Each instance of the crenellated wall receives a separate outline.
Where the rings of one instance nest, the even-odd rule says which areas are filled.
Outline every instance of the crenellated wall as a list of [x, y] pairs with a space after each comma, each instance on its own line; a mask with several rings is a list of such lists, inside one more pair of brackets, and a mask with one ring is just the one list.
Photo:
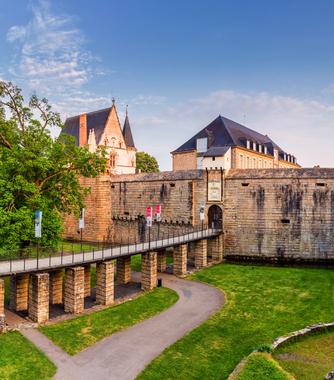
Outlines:
[[233, 259], [252, 259], [276, 261], [301, 260], [322, 262], [323, 261], [334, 260], [334, 169], [277, 169], [273, 170], [231, 170], [225, 182], [224, 215], [225, 249], [225, 257]]

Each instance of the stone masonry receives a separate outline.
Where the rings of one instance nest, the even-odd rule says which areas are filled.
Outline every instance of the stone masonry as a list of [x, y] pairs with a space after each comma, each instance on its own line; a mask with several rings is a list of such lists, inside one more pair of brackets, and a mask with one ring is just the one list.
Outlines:
[[65, 268], [65, 285], [64, 308], [65, 312], [75, 314], [83, 312], [84, 308], [84, 267], [74, 267], [70, 268]]
[[49, 318], [49, 273], [39, 273], [37, 274], [31, 274], [30, 278], [29, 293], [29, 299], [28, 312], [29, 318], [35, 322], [40, 323], [46, 322]]
[[130, 282], [131, 278], [131, 257], [129, 256], [127, 257], [123, 257], [117, 258], [117, 267], [116, 271], [117, 279], [117, 284], [126, 284]]
[[114, 301], [114, 261], [106, 261], [104, 262], [97, 263], [96, 270], [96, 303], [102, 305], [111, 305]]
[[12, 275], [10, 279], [10, 308], [15, 311], [23, 311], [28, 309], [28, 302], [29, 280], [29, 274], [24, 274], [20, 275]]
[[61, 270], [56, 270], [51, 272], [50, 273], [50, 304], [62, 304], [63, 300], [63, 271]]
[[5, 280], [0, 278], [0, 333], [4, 331], [5, 327], [5, 319], [4, 302], [4, 292], [5, 290], [4, 281]]
[[174, 249], [173, 256], [173, 273], [180, 276], [185, 275], [187, 272], [187, 244], [183, 244], [178, 246], [177, 245]]
[[88, 297], [91, 296], [91, 265], [89, 264], [85, 265], [84, 266], [84, 289], [85, 287], [84, 293], [84, 297]]
[[142, 254], [141, 275], [141, 286], [142, 290], [147, 291], [151, 290], [157, 286], [157, 252], [150, 252]]
[[210, 252], [212, 259], [213, 262], [216, 263], [221, 262], [223, 259], [223, 235], [221, 234], [214, 238], [208, 239], [208, 252]]
[[157, 271], [162, 273], [166, 271], [167, 265], [167, 254], [166, 250], [160, 250], [159, 252], [158, 250], [157, 263]]
[[193, 247], [195, 259], [195, 268], [200, 269], [207, 266], [207, 239], [205, 239], [194, 242]]

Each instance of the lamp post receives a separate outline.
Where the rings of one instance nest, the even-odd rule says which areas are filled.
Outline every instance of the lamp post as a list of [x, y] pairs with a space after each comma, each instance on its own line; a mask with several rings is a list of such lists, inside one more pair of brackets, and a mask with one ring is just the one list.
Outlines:
[[42, 230], [42, 211], [38, 210], [36, 211], [35, 212], [35, 238], [37, 238], [37, 270], [39, 266], [39, 239], [41, 238]]
[[83, 241], [83, 237], [84, 221], [84, 217], [85, 209], [83, 208], [81, 208], [80, 211], [79, 225], [80, 233], [80, 239], [81, 253], [82, 251]]

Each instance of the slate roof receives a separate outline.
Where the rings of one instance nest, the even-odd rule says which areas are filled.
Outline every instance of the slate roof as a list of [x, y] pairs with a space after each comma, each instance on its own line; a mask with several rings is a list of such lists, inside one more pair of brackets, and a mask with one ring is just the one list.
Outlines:
[[[94, 128], [97, 144], [100, 140], [102, 135], [110, 112], [113, 107], [109, 107], [104, 109], [87, 113], [87, 140], [88, 142], [89, 133], [90, 129]], [[78, 115], [73, 117], [67, 118], [65, 122], [65, 127], [61, 133], [66, 133], [71, 135], [75, 137], [76, 143], [79, 146], [79, 127], [80, 115]]]
[[134, 142], [130, 125], [128, 117], [128, 114], [126, 114], [126, 117], [124, 123], [123, 130], [123, 134], [125, 142], [127, 147], [131, 147], [135, 148], [135, 146]]
[[[273, 155], [273, 149], [275, 148], [279, 150], [280, 156], [284, 155], [284, 151], [266, 135], [264, 135], [229, 119], [220, 115], [208, 125], [181, 146], [171, 153], [178, 153], [195, 150], [196, 148], [196, 139], [201, 138], [208, 137], [208, 153], [212, 148], [223, 147], [230, 147], [234, 146], [247, 147], [247, 140], [263, 145], [267, 146], [268, 154]], [[212, 152], [216, 152], [214, 149]]]

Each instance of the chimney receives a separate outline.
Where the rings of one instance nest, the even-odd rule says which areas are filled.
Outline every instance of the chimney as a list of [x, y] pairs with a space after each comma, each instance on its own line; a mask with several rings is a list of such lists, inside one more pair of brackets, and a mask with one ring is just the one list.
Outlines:
[[87, 144], [87, 116], [86, 114], [82, 114], [81, 116], [80, 114], [79, 129], [79, 146], [82, 146]]

